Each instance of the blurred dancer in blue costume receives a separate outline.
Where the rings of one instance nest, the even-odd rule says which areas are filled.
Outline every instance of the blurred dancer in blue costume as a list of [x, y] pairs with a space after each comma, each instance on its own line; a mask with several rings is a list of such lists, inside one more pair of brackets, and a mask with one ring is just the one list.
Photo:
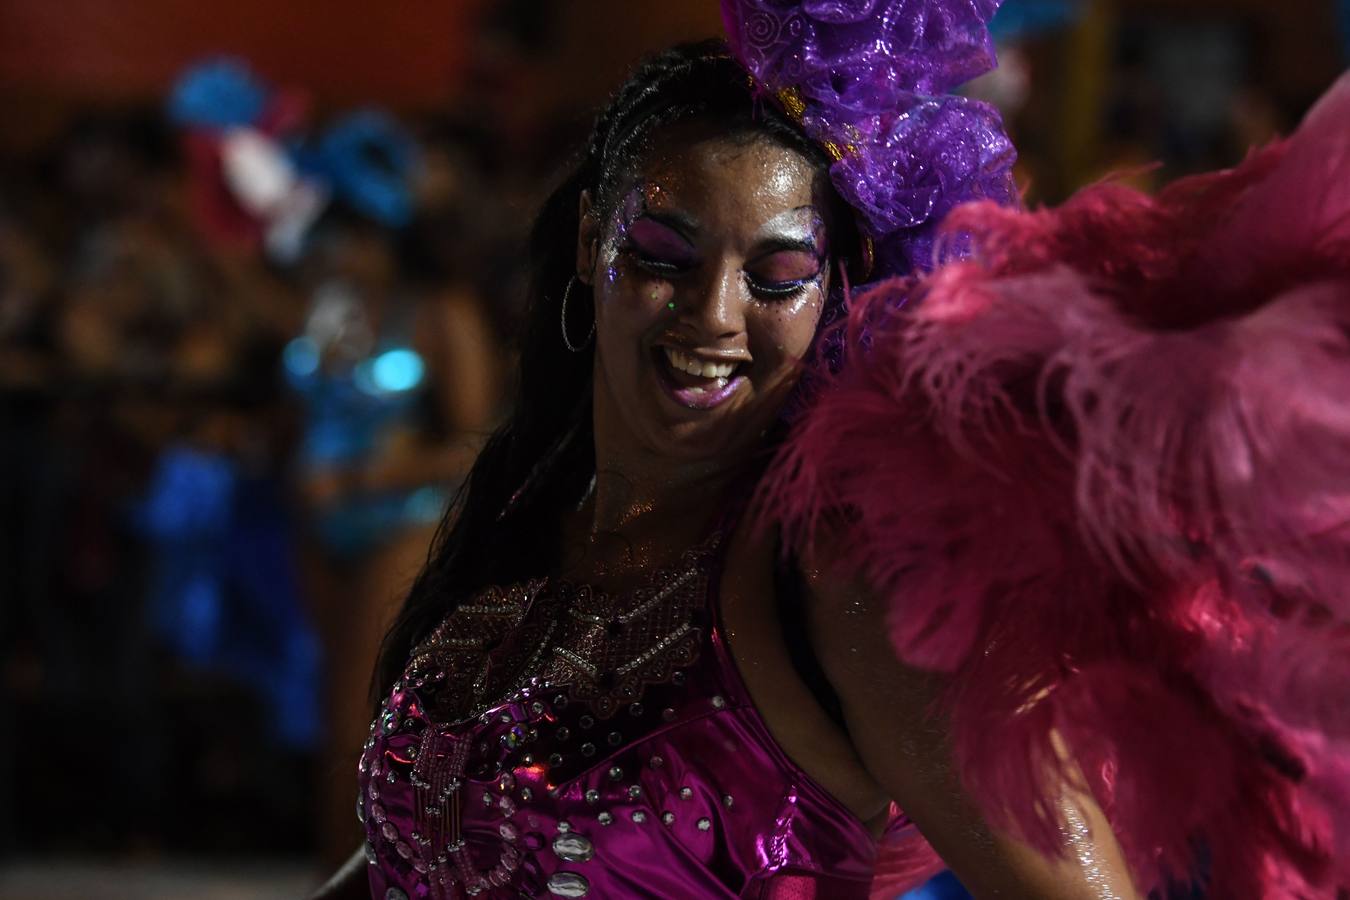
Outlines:
[[[286, 375], [302, 406], [302, 435], [297, 459], [299, 482], [310, 534], [307, 575], [325, 639], [329, 697], [347, 698], [364, 694], [380, 636], [396, 610], [396, 601], [419, 567], [449, 498], [468, 469], [496, 413], [498, 358], [475, 296], [465, 288], [444, 286], [456, 280], [444, 267], [421, 264], [429, 254], [377, 224], [337, 214], [321, 228], [306, 264], [311, 300], [302, 333], [288, 344], [282, 356]], [[342, 852], [350, 846], [347, 773], [356, 756], [336, 752], [323, 774], [335, 773], [325, 788], [324, 844]], [[359, 706], [335, 700], [328, 705], [329, 748], [356, 747], [368, 721]]]

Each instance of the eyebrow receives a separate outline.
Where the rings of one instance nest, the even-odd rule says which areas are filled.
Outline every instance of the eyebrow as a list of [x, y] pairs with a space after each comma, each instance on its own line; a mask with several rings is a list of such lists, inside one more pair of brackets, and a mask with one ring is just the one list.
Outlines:
[[[815, 238], [801, 238], [777, 234], [768, 236], [757, 242], [756, 247], [760, 250], [754, 255], [755, 260], [780, 252], [803, 252], [822, 257], [826, 255], [819, 246]], [[656, 210], [649, 207], [640, 211], [638, 217], [652, 220], [675, 231], [679, 236], [692, 243], [695, 235], [702, 229], [698, 220], [681, 210]], [[804, 205], [788, 211], [794, 213], [805, 211], [817, 212], [813, 205]]]

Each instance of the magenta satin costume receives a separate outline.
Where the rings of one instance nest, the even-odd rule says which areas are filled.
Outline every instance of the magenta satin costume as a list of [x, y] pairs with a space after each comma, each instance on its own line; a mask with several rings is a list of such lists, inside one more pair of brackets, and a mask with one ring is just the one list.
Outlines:
[[876, 849], [868, 829], [798, 768], [777, 745], [750, 700], [722, 634], [716, 601], [720, 557], [714, 542], [687, 553], [678, 566], [655, 573], [646, 588], [621, 597], [541, 580], [486, 592], [455, 610], [413, 654], [404, 674], [382, 707], [360, 761], [359, 815], [365, 825], [372, 897], [383, 899], [465, 897], [866, 898]]

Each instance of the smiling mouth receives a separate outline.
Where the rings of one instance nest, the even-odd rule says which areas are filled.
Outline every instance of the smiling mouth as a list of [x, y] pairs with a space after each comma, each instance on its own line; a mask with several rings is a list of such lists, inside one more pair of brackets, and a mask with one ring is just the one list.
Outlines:
[[747, 381], [742, 371], [749, 365], [743, 361], [713, 361], [697, 357], [673, 347], [662, 345], [654, 349], [654, 362], [661, 385], [676, 403], [686, 408], [705, 410], [718, 406], [730, 399]]

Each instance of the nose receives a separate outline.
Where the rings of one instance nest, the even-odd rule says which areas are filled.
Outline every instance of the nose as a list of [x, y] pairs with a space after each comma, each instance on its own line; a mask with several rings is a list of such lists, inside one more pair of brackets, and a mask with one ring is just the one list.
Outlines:
[[746, 295], [739, 267], [723, 266], [713, 271], [707, 280], [696, 287], [684, 301], [681, 318], [703, 341], [723, 341], [734, 340], [744, 335], [746, 326], [745, 311]]

